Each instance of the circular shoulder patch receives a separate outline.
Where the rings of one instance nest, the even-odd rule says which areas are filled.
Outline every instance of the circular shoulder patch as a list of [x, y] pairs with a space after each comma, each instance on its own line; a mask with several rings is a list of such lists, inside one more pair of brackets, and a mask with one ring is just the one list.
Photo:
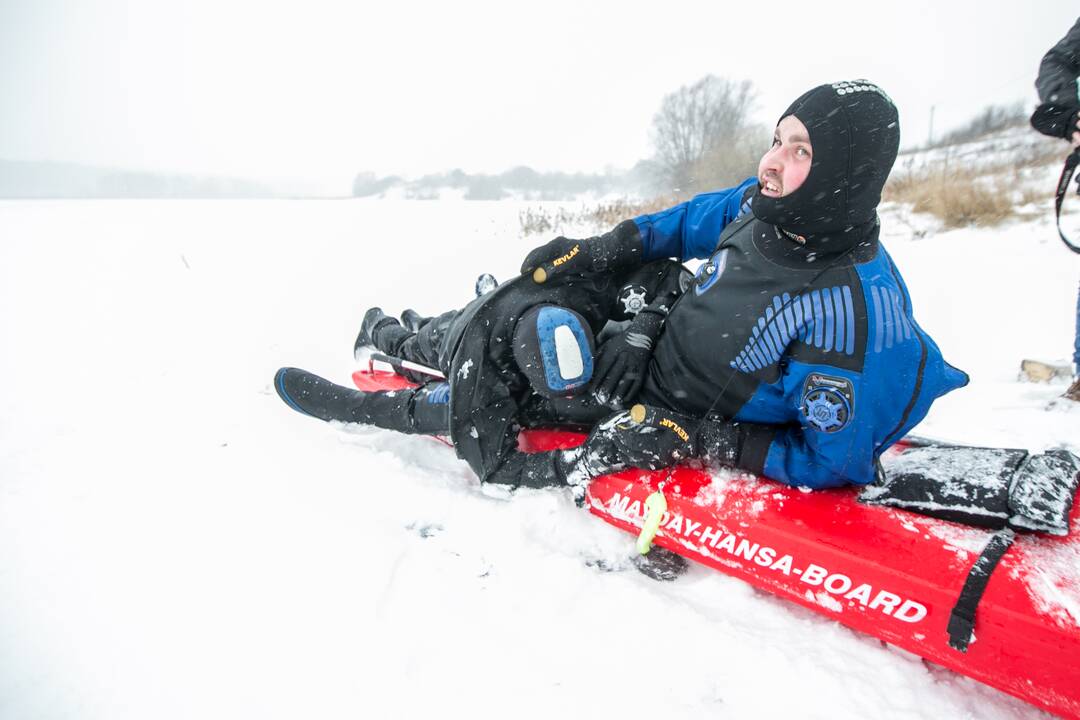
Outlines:
[[810, 427], [821, 432], [832, 433], [840, 431], [850, 423], [853, 414], [854, 400], [854, 392], [852, 382], [845, 378], [812, 373], [806, 380], [801, 405], [801, 411]]

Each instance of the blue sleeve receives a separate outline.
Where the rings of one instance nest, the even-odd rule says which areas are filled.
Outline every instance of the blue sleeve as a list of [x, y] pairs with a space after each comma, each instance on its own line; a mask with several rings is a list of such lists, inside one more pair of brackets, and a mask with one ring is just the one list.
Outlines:
[[878, 417], [877, 406], [892, 407], [886, 398], [870, 398], [859, 374], [827, 366], [792, 363], [792, 370], [784, 380], [785, 401], [792, 415], [799, 417], [799, 423], [780, 426], [752, 425], [748, 428], [739, 465], [789, 485], [814, 489], [844, 486], [849, 484], [864, 485], [875, 481], [875, 427], [887, 421], [886, 416]]
[[643, 259], [647, 262], [662, 258], [677, 257], [683, 261], [693, 258], [706, 258], [715, 250], [720, 233], [744, 211], [742, 199], [747, 189], [757, 184], [757, 179], [752, 176], [736, 187], [698, 195], [688, 201], [657, 213], [640, 216], [634, 219], [641, 237], [643, 248]]

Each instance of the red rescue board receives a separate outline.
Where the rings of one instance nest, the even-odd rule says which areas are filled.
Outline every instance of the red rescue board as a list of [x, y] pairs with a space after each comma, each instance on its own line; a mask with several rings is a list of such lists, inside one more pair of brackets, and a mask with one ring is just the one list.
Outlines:
[[[1063, 538], [1040, 535], [1019, 535], [992, 575], [977, 610], [973, 640], [964, 653], [950, 647], [945, 626], [971, 568], [992, 533], [899, 510], [859, 504], [855, 488], [806, 492], [744, 473], [704, 470], [682, 465], [670, 471], [628, 471], [597, 478], [589, 486], [586, 499], [590, 512], [635, 536], [643, 523], [646, 496], [662, 487], [669, 508], [654, 542], [687, 558], [735, 577], [1061, 716], [1080, 719], [1080, 535], [1074, 530], [1080, 522], [1080, 503], [1074, 503], [1071, 521], [1074, 532]], [[581, 444], [585, 436], [563, 431], [523, 431], [519, 443], [523, 450], [534, 452]], [[411, 385], [398, 375], [360, 371], [353, 378], [362, 390], [403, 388]]]

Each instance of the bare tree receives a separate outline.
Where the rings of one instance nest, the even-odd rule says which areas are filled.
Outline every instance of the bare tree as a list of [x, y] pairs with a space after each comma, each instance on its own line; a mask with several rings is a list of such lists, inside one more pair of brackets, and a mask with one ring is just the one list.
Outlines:
[[756, 162], [755, 151], [764, 140], [754, 137], [764, 133], [749, 121], [756, 96], [752, 83], [747, 80], [738, 82], [708, 74], [692, 85], [682, 87], [664, 97], [660, 109], [653, 118], [652, 136], [656, 151], [653, 163], [658, 180], [667, 191], [685, 196], [706, 189], [714, 184], [740, 180], [752, 172]]

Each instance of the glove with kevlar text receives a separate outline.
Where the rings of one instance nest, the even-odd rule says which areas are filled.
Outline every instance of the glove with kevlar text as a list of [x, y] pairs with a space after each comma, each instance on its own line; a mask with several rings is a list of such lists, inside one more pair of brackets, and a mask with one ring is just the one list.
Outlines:
[[662, 408], [637, 404], [627, 411], [617, 413], [595, 427], [581, 448], [580, 455], [573, 461], [566, 480], [571, 483], [632, 467], [653, 470], [669, 467], [691, 458], [706, 458], [722, 464], [734, 464], [739, 457], [744, 435], [739, 424], [718, 420], [699, 420]]
[[580, 240], [558, 237], [531, 251], [525, 259], [521, 267], [522, 274], [531, 273], [535, 283], [543, 283], [556, 276], [608, 273], [630, 268], [641, 264], [643, 250], [640, 235], [636, 225], [631, 219], [621, 223], [608, 233], [584, 240]]

